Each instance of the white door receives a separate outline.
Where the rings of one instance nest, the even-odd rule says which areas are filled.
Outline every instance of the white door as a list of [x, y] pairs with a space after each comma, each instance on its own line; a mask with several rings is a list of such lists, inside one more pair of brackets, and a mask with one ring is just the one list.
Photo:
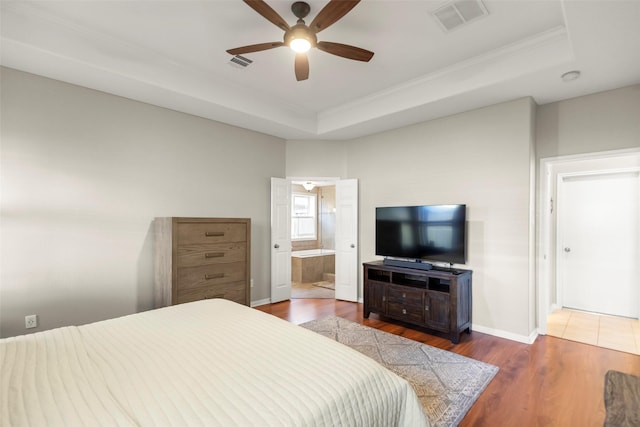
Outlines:
[[638, 171], [616, 173], [560, 177], [558, 184], [558, 250], [557, 254], [559, 303], [565, 307], [608, 314], [637, 318], [640, 314], [639, 245], [640, 237], [640, 179]]
[[335, 298], [350, 301], [357, 301], [358, 295], [358, 251], [357, 247], [358, 239], [358, 179], [339, 180], [336, 184], [336, 199], [335, 266]]
[[291, 195], [291, 186], [289, 181], [285, 179], [275, 178], [271, 178], [271, 303], [279, 302], [290, 299], [291, 295]]

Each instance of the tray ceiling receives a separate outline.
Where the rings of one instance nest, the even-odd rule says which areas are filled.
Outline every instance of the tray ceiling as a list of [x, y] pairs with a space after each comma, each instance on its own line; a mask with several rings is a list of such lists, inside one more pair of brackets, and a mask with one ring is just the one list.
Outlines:
[[[318, 39], [354, 45], [376, 52], [370, 63], [351, 61], [316, 50], [309, 52], [310, 77], [301, 83], [294, 78], [293, 52], [285, 47], [244, 55], [253, 62], [245, 68], [233, 64], [225, 50], [243, 45], [282, 40], [282, 31], [238, 0], [130, 0], [56, 1], [2, 0], [1, 65], [289, 139], [349, 139], [529, 95], [539, 104], [640, 83], [640, 1], [483, 0], [487, 13], [447, 32], [432, 13], [451, 4], [441, 1], [364, 0], [340, 21], [318, 35]], [[296, 23], [288, 2], [273, 0], [267, 2], [290, 24]], [[560, 76], [569, 70], [581, 70], [580, 79], [564, 83]], [[311, 0], [308, 22], [327, 2]]]

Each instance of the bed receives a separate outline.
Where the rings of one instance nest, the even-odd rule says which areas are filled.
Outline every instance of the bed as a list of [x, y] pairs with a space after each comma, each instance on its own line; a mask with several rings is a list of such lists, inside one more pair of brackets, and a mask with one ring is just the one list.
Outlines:
[[421, 426], [428, 425], [419, 400], [407, 382], [367, 357], [337, 342], [268, 314], [223, 299], [214, 299], [172, 306], [77, 327], [68, 327], [0, 340], [0, 413], [2, 426], [49, 426], [104, 425], [171, 426]]

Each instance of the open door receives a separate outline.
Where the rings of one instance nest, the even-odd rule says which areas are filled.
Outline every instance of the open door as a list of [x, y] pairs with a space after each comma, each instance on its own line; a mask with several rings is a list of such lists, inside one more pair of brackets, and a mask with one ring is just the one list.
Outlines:
[[287, 179], [271, 178], [271, 303], [279, 302], [290, 299], [291, 295], [291, 185]]
[[358, 296], [358, 251], [357, 247], [358, 239], [358, 179], [348, 179], [336, 181], [336, 232], [335, 243], [336, 247], [335, 266], [335, 297], [338, 299], [357, 302]]

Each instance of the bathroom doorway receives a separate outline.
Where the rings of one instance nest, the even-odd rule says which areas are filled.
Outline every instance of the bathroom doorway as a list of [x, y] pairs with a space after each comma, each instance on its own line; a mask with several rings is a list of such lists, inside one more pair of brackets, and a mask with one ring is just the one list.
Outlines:
[[308, 298], [335, 298], [335, 248], [336, 212], [336, 187], [333, 181], [306, 180], [298, 181], [294, 180], [291, 184], [291, 242], [292, 246], [291, 259], [291, 299]]

